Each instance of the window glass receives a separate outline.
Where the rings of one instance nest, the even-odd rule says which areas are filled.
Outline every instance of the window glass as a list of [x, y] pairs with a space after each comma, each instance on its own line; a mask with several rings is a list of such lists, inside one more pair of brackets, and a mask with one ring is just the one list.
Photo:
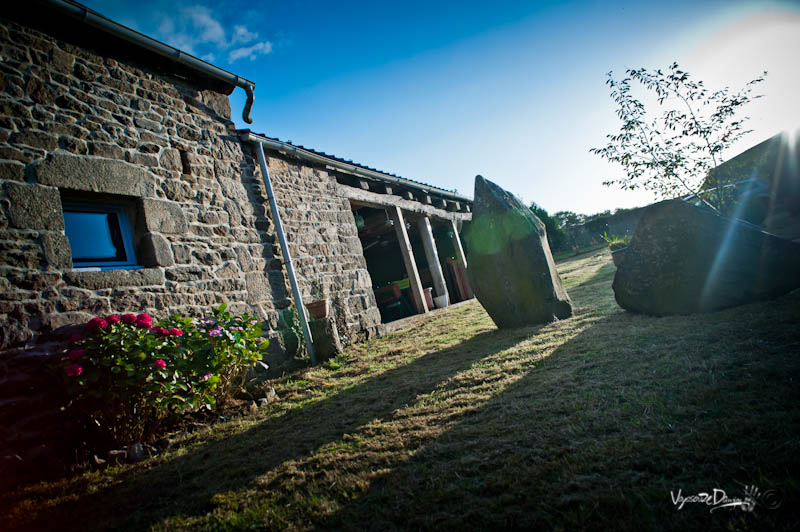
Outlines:
[[65, 232], [70, 244], [73, 267], [95, 269], [133, 269], [138, 268], [133, 248], [133, 236], [126, 209], [124, 205], [62, 200], [65, 228]]
[[94, 262], [103, 261], [127, 261], [117, 213], [64, 211], [66, 237], [67, 235], [72, 252], [73, 261], [89, 261]]

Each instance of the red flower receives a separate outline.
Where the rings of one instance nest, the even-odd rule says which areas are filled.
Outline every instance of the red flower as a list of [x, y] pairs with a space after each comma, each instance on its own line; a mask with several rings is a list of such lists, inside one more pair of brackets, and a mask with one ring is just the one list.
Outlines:
[[161, 359], [157, 360], [153, 363], [153, 368], [157, 370], [163, 369], [166, 367], [166, 363], [164, 360]]
[[183, 331], [179, 329], [175, 328], [170, 328], [172, 329], [169, 329], [168, 333], [173, 336], [181, 336], [183, 335]]
[[142, 313], [136, 316], [136, 321], [143, 321], [150, 322], [152, 321], [152, 317], [146, 313]]
[[67, 342], [71, 344], [73, 344], [81, 341], [85, 338], [83, 334], [75, 333], [68, 337]]
[[64, 370], [66, 375], [71, 377], [74, 376], [79, 376], [83, 371], [83, 367], [79, 364], [73, 364], [66, 366]]
[[124, 323], [131, 324], [135, 322], [136, 320], [136, 316], [132, 314], [128, 313], [130, 314], [125, 314], [121, 316], [120, 320]]
[[119, 322], [120, 321], [120, 317], [119, 316], [115, 314], [111, 314], [106, 317], [106, 321], [110, 324], [114, 324]]
[[137, 328], [146, 329], [150, 329], [151, 327], [151, 322], [149, 321], [138, 320], [134, 323]]
[[166, 336], [170, 333], [169, 332], [168, 330], [161, 327], [153, 327], [151, 330], [156, 334], [159, 336]]
[[106, 328], [109, 324], [103, 318], [95, 317], [90, 320], [86, 325], [86, 330], [93, 331]]
[[84, 349], [73, 349], [68, 352], [68, 354], [69, 360], [74, 362], [78, 360], [88, 352]]

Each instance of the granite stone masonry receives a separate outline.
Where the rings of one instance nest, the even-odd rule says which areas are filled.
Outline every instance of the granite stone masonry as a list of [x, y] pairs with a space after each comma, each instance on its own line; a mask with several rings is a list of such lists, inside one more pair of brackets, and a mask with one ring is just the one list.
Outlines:
[[[262, 179], [251, 145], [238, 140], [225, 89], [209, 88], [209, 82], [151, 64], [146, 55], [109, 54], [17, 21], [0, 19], [0, 322], [0, 478], [33, 468], [39, 477], [54, 472], [74, 444], [58, 411], [61, 398], [53, 396], [59, 380], [44, 368], [69, 328], [99, 314], [145, 311], [159, 318], [175, 312], [196, 316], [225, 301], [234, 313], [247, 311], [265, 322], [274, 339], [280, 311], [291, 305], [290, 293]], [[304, 298], [310, 298], [312, 282], [331, 300], [339, 335], [346, 344], [378, 333], [380, 320], [349, 201], [337, 192], [336, 177], [329, 169], [273, 151], [267, 151], [268, 163]], [[75, 202], [117, 206], [129, 215], [138, 269], [76, 271], [64, 223], [64, 203]]]
[[[371, 282], [354, 218], [348, 200], [341, 196], [334, 172], [311, 166], [307, 163], [287, 158], [274, 152], [267, 154], [268, 168], [274, 184], [277, 202], [282, 208], [281, 214], [304, 301], [313, 301], [311, 286], [316, 284], [335, 309], [338, 333], [347, 343], [372, 337], [378, 333], [380, 322]], [[263, 187], [260, 170], [256, 164], [256, 185]], [[259, 194], [265, 194], [265, 190], [259, 189]]]

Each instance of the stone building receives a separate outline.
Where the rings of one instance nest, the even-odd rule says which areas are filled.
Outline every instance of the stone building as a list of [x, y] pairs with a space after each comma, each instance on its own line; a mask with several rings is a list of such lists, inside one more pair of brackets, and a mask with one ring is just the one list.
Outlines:
[[722, 205], [722, 210], [725, 215], [737, 217], [759, 226], [765, 231], [785, 239], [800, 242], [800, 129], [781, 132], [751, 147], [712, 170], [704, 183], [700, 195], [713, 199], [718, 187], [725, 191], [722, 196], [734, 200]]
[[[228, 95], [239, 86], [248, 93], [245, 120], [253, 103], [253, 83], [121, 26], [70, 0], [49, 0], [8, 6], [0, 16], [0, 316], [0, 476], [27, 463], [52, 459], [62, 428], [47, 393], [54, 385], [42, 368], [70, 326], [107, 313], [147, 312], [159, 317], [175, 312], [198, 316], [225, 301], [234, 312], [248, 311], [268, 325], [275, 348], [280, 346], [281, 312], [322, 297], [331, 303], [331, 327], [345, 343], [378, 335], [383, 321], [429, 310], [423, 287], [429, 284], [440, 305], [471, 296], [463, 281], [464, 260], [457, 231], [471, 218], [469, 198], [234, 127]], [[273, 212], [262, 168], [268, 170], [278, 211]], [[276, 348], [273, 363], [285, 355]], [[281, 246], [279, 235], [284, 232], [287, 248]]]

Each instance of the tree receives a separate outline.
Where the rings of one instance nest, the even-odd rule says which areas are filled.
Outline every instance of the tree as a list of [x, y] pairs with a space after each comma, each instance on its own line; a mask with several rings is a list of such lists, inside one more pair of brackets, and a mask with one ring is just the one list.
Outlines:
[[583, 226], [592, 234], [594, 239], [596, 240], [600, 237], [609, 232], [609, 225], [608, 225], [610, 214], [601, 213], [588, 217]]
[[545, 224], [548, 241], [551, 249], [561, 249], [566, 243], [566, 235], [564, 231], [560, 226], [557, 220], [552, 217], [545, 209], [534, 202], [532, 202], [530, 206], [530, 210]]
[[558, 211], [553, 214], [553, 217], [557, 224], [563, 229], [572, 226], [579, 225], [584, 222], [585, 217], [584, 215], [576, 213], [572, 211]]
[[[722, 152], [751, 131], [743, 129], [748, 117], [736, 117], [743, 106], [761, 96], [751, 94], [756, 85], [764, 80], [766, 72], [746, 84], [743, 89], [733, 93], [728, 87], [714, 91], [707, 90], [702, 81], [693, 81], [688, 73], [680, 69], [677, 63], [673, 63], [667, 70], [627, 69], [621, 82], [614, 79], [612, 71], [608, 73], [606, 83], [611, 89], [611, 96], [618, 106], [616, 113], [622, 122], [619, 133], [607, 135], [609, 142], [605, 147], [589, 149], [606, 160], [622, 165], [626, 173], [624, 177], [606, 180], [603, 185], [618, 185], [623, 189], [643, 188], [654, 192], [657, 197], [674, 197], [698, 194], [707, 175], [722, 162]], [[653, 94], [663, 112], [654, 118], [649, 114], [644, 104], [631, 93], [632, 82], [637, 82]], [[722, 201], [722, 186], [713, 193], [697, 197], [716, 210]]]

